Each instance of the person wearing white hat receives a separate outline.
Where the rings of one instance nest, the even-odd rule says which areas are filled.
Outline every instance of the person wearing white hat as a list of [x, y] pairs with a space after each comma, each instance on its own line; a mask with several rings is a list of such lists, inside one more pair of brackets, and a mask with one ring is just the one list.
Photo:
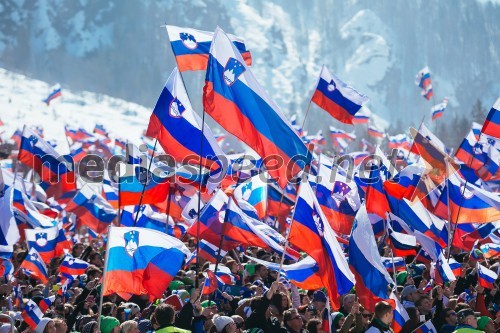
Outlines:
[[54, 321], [50, 318], [48, 318], [44, 317], [43, 319], [42, 317], [36, 328], [36, 333], [55, 333], [55, 326]]
[[215, 316], [212, 320], [215, 326], [218, 333], [235, 333], [237, 329], [236, 325], [234, 321], [231, 317], [225, 316]]

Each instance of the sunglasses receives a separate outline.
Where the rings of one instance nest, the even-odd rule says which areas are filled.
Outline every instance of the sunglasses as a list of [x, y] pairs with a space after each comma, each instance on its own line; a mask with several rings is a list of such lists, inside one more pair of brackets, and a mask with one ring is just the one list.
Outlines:
[[451, 312], [446, 316], [457, 316], [457, 313], [455, 312]]
[[365, 318], [369, 318], [373, 315], [369, 314], [363, 314], [361, 315]]

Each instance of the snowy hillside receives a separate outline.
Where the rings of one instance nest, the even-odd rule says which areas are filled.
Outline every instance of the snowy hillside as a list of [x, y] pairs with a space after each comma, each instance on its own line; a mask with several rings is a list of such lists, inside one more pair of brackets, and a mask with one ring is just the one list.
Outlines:
[[63, 88], [61, 98], [57, 98], [48, 106], [42, 101], [49, 93], [51, 87], [47, 83], [5, 70], [0, 68], [0, 119], [6, 124], [0, 128], [3, 132], [2, 139], [7, 140], [17, 128], [22, 128], [23, 124], [43, 127], [45, 137], [50, 140], [56, 141], [62, 153], [67, 145], [64, 135], [64, 125], [67, 124], [73, 127], [82, 127], [91, 133], [96, 123], [103, 124], [113, 137], [122, 137], [139, 142], [142, 132], [146, 129], [151, 111], [139, 105], [105, 95], [88, 92], [73, 92]]
[[[430, 69], [437, 103], [445, 96], [449, 98], [448, 115], [467, 114], [478, 98], [487, 104], [498, 97], [500, 69], [500, 5], [498, 0], [430, 1], [400, 0], [324, 0], [320, 1], [202, 0], [184, 2], [174, 1], [108, 1], [40, 0], [36, 1], [4, 0], [0, 5], [0, 67], [25, 73], [48, 82], [60, 82], [64, 88], [75, 90], [90, 90], [111, 95], [152, 107], [175, 62], [163, 23], [212, 31], [217, 26], [243, 37], [252, 53], [256, 77], [286, 114], [303, 116], [322, 64], [326, 65], [342, 79], [370, 97], [369, 107], [373, 113], [392, 122], [400, 121], [403, 126], [414, 125], [431, 109], [432, 101], [424, 101], [413, 81], [417, 72], [427, 64]], [[186, 73], [185, 80], [194, 108], [200, 111], [204, 72]], [[313, 107], [308, 120], [309, 130], [338, 124]]]

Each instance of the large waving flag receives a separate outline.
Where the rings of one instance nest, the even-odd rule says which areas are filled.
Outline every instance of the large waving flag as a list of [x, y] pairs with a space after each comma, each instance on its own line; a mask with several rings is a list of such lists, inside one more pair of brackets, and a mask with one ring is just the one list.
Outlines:
[[18, 160], [37, 172], [43, 182], [52, 185], [60, 184], [59, 190], [61, 191], [60, 195], [76, 189], [76, 180], [72, 163], [60, 154], [48, 143], [33, 130], [25, 126], [23, 131], [20, 150], [19, 151]]
[[490, 110], [485, 121], [481, 130], [481, 133], [499, 139], [500, 137], [500, 98], [496, 100], [493, 106]]
[[421, 88], [422, 89], [421, 94], [422, 96], [428, 100], [430, 100], [433, 95], [432, 85], [430, 77], [430, 72], [428, 67], [426, 66], [416, 74], [415, 84]]
[[[281, 234], [266, 224], [250, 217], [244, 214], [242, 210], [237, 205], [231, 197], [228, 206], [226, 210], [225, 235], [245, 245], [256, 246], [263, 248], [270, 248], [278, 253], [282, 254], [284, 249], [283, 245], [285, 241]], [[286, 252], [288, 257], [295, 260], [299, 259], [299, 253], [288, 247]]]
[[[194, 111], [190, 102], [178, 70], [175, 67], [168, 79], [152, 113], [147, 131], [146, 136], [157, 138], [164, 150], [178, 162], [188, 162], [194, 164], [199, 164], [201, 159], [201, 164], [212, 171], [212, 180], [208, 180], [209, 190], [214, 190], [224, 177], [221, 173], [223, 170], [223, 164], [220, 159], [225, 158], [225, 154], [217, 143], [212, 132], [207, 124], [202, 124], [202, 121]], [[202, 126], [204, 127], [202, 134]]]
[[24, 271], [24, 273], [36, 279], [40, 280], [43, 284], [47, 283], [48, 279], [48, 271], [46, 266], [41, 257], [38, 253], [34, 247], [32, 247], [23, 261], [20, 266]]
[[356, 216], [351, 235], [349, 245], [349, 264], [353, 271], [356, 278], [356, 290], [360, 304], [364, 306], [367, 310], [373, 312], [375, 308], [375, 304], [380, 301], [387, 300], [389, 296], [387, 291], [389, 283], [393, 282], [382, 262], [381, 256], [379, 254], [377, 244], [365, 206], [361, 206]]
[[433, 121], [443, 116], [443, 114], [447, 106], [448, 102], [448, 98], [444, 98], [442, 102], [432, 107], [431, 110], [432, 121]]
[[263, 219], [266, 215], [267, 209], [267, 177], [266, 173], [254, 176], [242, 183], [237, 186], [234, 190], [233, 195], [239, 204], [243, 202], [247, 203], [251, 206], [252, 210], [248, 211], [244, 207], [240, 205], [247, 215], [251, 217], [259, 219]]
[[[250, 70], [244, 63], [243, 59], [228, 37], [221, 29], [217, 28], [211, 45], [209, 62], [206, 74], [206, 81], [203, 96], [204, 109], [223, 127], [252, 148], [263, 158], [270, 175], [284, 188], [289, 180], [311, 161], [311, 154], [281, 111], [259, 84]], [[275, 164], [278, 159], [279, 165]]]
[[486, 259], [495, 258], [500, 256], [500, 244], [491, 243], [487, 243], [487, 244], [482, 245], [481, 244], [480, 249]]
[[55, 253], [59, 231], [57, 226], [49, 228], [41, 229], [26, 229], [25, 232], [26, 236], [26, 240], [28, 244], [28, 248], [33, 248], [37, 250], [43, 261], [47, 264], [55, 257]]
[[110, 227], [107, 246], [108, 252], [105, 281], [103, 281], [103, 291], [104, 295], [121, 292], [139, 295], [147, 294], [155, 298], [160, 298], [181, 267], [185, 257], [190, 255], [190, 252], [180, 240], [160, 232], [153, 230], [140, 228]]
[[455, 173], [448, 178], [446, 183], [447, 189], [443, 190], [440, 198], [434, 213], [443, 218], [447, 218], [448, 212], [447, 204], [449, 205], [450, 219], [453, 223], [485, 223], [494, 222], [500, 220], [500, 197], [490, 192], [476, 186], [466, 181]]
[[477, 262], [478, 282], [479, 284], [485, 288], [493, 290], [494, 288], [495, 290], [495, 281], [497, 280], [498, 276], [495, 272], [485, 267], [478, 263]]
[[[167, 25], [166, 28], [174, 55], [180, 71], [182, 72], [190, 70], [203, 70], [207, 69], [209, 54], [214, 33], [210, 32], [193, 29]], [[251, 54], [246, 48], [244, 40], [236, 36], [228, 35], [235, 48], [240, 52], [247, 65], [250, 66], [252, 62]]]
[[307, 253], [318, 263], [319, 270], [318, 274], [321, 278], [323, 285], [327, 289], [330, 301], [336, 310], [340, 307], [338, 296], [348, 293], [354, 285], [354, 276], [351, 272], [343, 252], [336, 238], [336, 234], [331, 227], [323, 213], [311, 187], [308, 182], [303, 182], [300, 186], [289, 238], [290, 243]]
[[68, 204], [65, 211], [72, 212], [78, 216], [79, 221], [91, 228], [93, 230], [99, 233], [104, 231], [110, 223], [114, 220], [117, 215], [116, 211], [102, 196], [92, 190], [89, 184], [85, 184]]
[[318, 85], [312, 99], [313, 102], [326, 111], [333, 117], [342, 123], [353, 124], [353, 120], [356, 114], [365, 103], [369, 101], [368, 97], [361, 94], [352, 87], [342, 81], [328, 70], [326, 66], [323, 66], [321, 70]]

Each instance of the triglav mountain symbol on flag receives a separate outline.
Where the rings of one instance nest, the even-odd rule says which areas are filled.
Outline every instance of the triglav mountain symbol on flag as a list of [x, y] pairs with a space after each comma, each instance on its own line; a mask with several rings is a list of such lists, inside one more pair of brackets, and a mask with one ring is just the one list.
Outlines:
[[47, 233], [45, 232], [40, 232], [35, 235], [36, 239], [36, 244], [42, 247], [46, 245], [47, 243]]
[[139, 232], [133, 230], [124, 234], [125, 245], [125, 249], [127, 253], [128, 254], [132, 257], [137, 249], [138, 247], [139, 236]]
[[245, 68], [241, 62], [240, 62], [234, 58], [229, 58], [227, 63], [224, 69], [223, 76], [223, 78], [225, 82], [228, 86], [231, 86], [246, 69]]
[[333, 80], [330, 80], [332, 81], [328, 84], [327, 89], [330, 92], [334, 91], [336, 88], [335, 84]]
[[169, 108], [169, 112], [172, 117], [178, 118], [182, 117], [182, 114], [185, 110], [185, 108], [181, 102], [175, 97], [170, 104]]
[[180, 35], [181, 40], [184, 46], [192, 50], [197, 48], [198, 44], [194, 36], [188, 33], [184, 32], [183, 31]]
[[312, 217], [314, 221], [319, 234], [322, 238], [323, 235], [324, 229], [323, 223], [320, 217], [315, 210], [313, 210], [312, 215]]

